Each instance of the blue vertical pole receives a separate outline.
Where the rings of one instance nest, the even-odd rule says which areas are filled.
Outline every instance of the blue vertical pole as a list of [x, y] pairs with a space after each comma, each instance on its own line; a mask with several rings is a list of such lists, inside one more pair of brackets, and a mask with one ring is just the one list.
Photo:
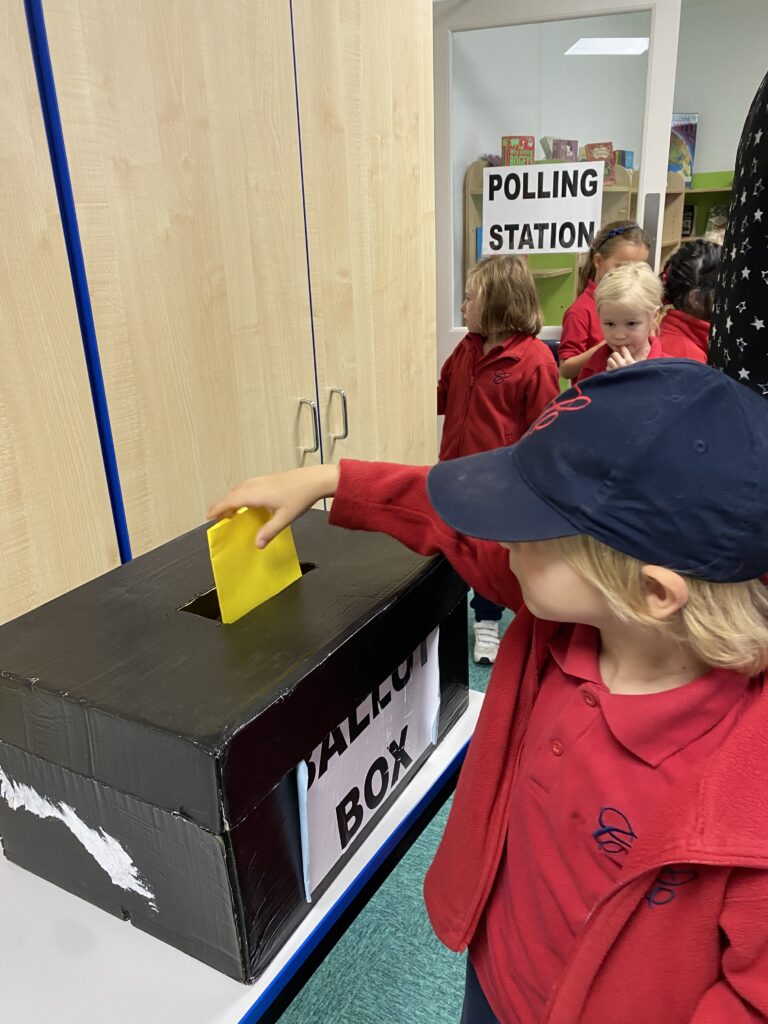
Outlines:
[[132, 557], [111, 425], [92, 312], [80, 236], [59, 111], [41, 0], [25, 0], [25, 9], [36, 76], [73, 287], [90, 387], [121, 562], [128, 562]]

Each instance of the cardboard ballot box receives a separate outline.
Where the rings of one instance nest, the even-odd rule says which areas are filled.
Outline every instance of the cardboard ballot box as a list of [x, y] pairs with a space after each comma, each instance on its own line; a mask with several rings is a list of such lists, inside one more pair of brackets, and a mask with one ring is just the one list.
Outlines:
[[304, 576], [231, 626], [219, 622], [204, 529], [196, 530], [0, 627], [0, 834], [5, 855], [11, 860], [239, 980], [256, 979], [324, 888], [467, 706], [466, 588], [442, 558], [419, 558], [386, 536], [330, 527], [323, 512], [309, 512], [293, 527]]

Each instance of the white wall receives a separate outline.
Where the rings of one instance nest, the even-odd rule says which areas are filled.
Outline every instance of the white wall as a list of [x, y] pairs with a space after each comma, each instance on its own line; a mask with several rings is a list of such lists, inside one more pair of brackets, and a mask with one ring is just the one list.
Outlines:
[[768, 69], [768, 0], [683, 0], [674, 105], [675, 111], [697, 111], [700, 116], [694, 167], [695, 172], [728, 170], [734, 167], [736, 150], [747, 113], [758, 86]]

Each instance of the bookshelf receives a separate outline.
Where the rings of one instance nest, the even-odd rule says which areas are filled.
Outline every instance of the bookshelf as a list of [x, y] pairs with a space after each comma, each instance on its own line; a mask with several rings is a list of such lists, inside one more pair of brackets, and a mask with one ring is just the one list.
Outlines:
[[667, 186], [664, 198], [664, 210], [659, 264], [661, 268], [681, 243], [683, 215], [686, 190], [684, 176], [679, 172], [668, 172], [667, 177]]
[[727, 207], [730, 205], [733, 181], [733, 171], [721, 171], [719, 172], [704, 172], [693, 175], [691, 188], [687, 189], [685, 195], [685, 205], [692, 205], [694, 209], [694, 221], [693, 232], [690, 236], [686, 236], [681, 240], [686, 241], [704, 237], [709, 213], [713, 206], [718, 205]]

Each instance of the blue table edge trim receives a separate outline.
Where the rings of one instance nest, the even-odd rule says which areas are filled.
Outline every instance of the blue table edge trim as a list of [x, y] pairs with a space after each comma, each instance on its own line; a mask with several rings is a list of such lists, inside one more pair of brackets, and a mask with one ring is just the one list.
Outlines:
[[444, 770], [361, 870], [350, 885], [331, 907], [316, 927], [240, 1020], [237, 1024], [255, 1024], [285, 988], [295, 973], [304, 963], [354, 899], [375, 873], [406, 832], [411, 828], [422, 812], [444, 784], [446, 778], [459, 768], [465, 757], [470, 742], [471, 736], [457, 752]]

